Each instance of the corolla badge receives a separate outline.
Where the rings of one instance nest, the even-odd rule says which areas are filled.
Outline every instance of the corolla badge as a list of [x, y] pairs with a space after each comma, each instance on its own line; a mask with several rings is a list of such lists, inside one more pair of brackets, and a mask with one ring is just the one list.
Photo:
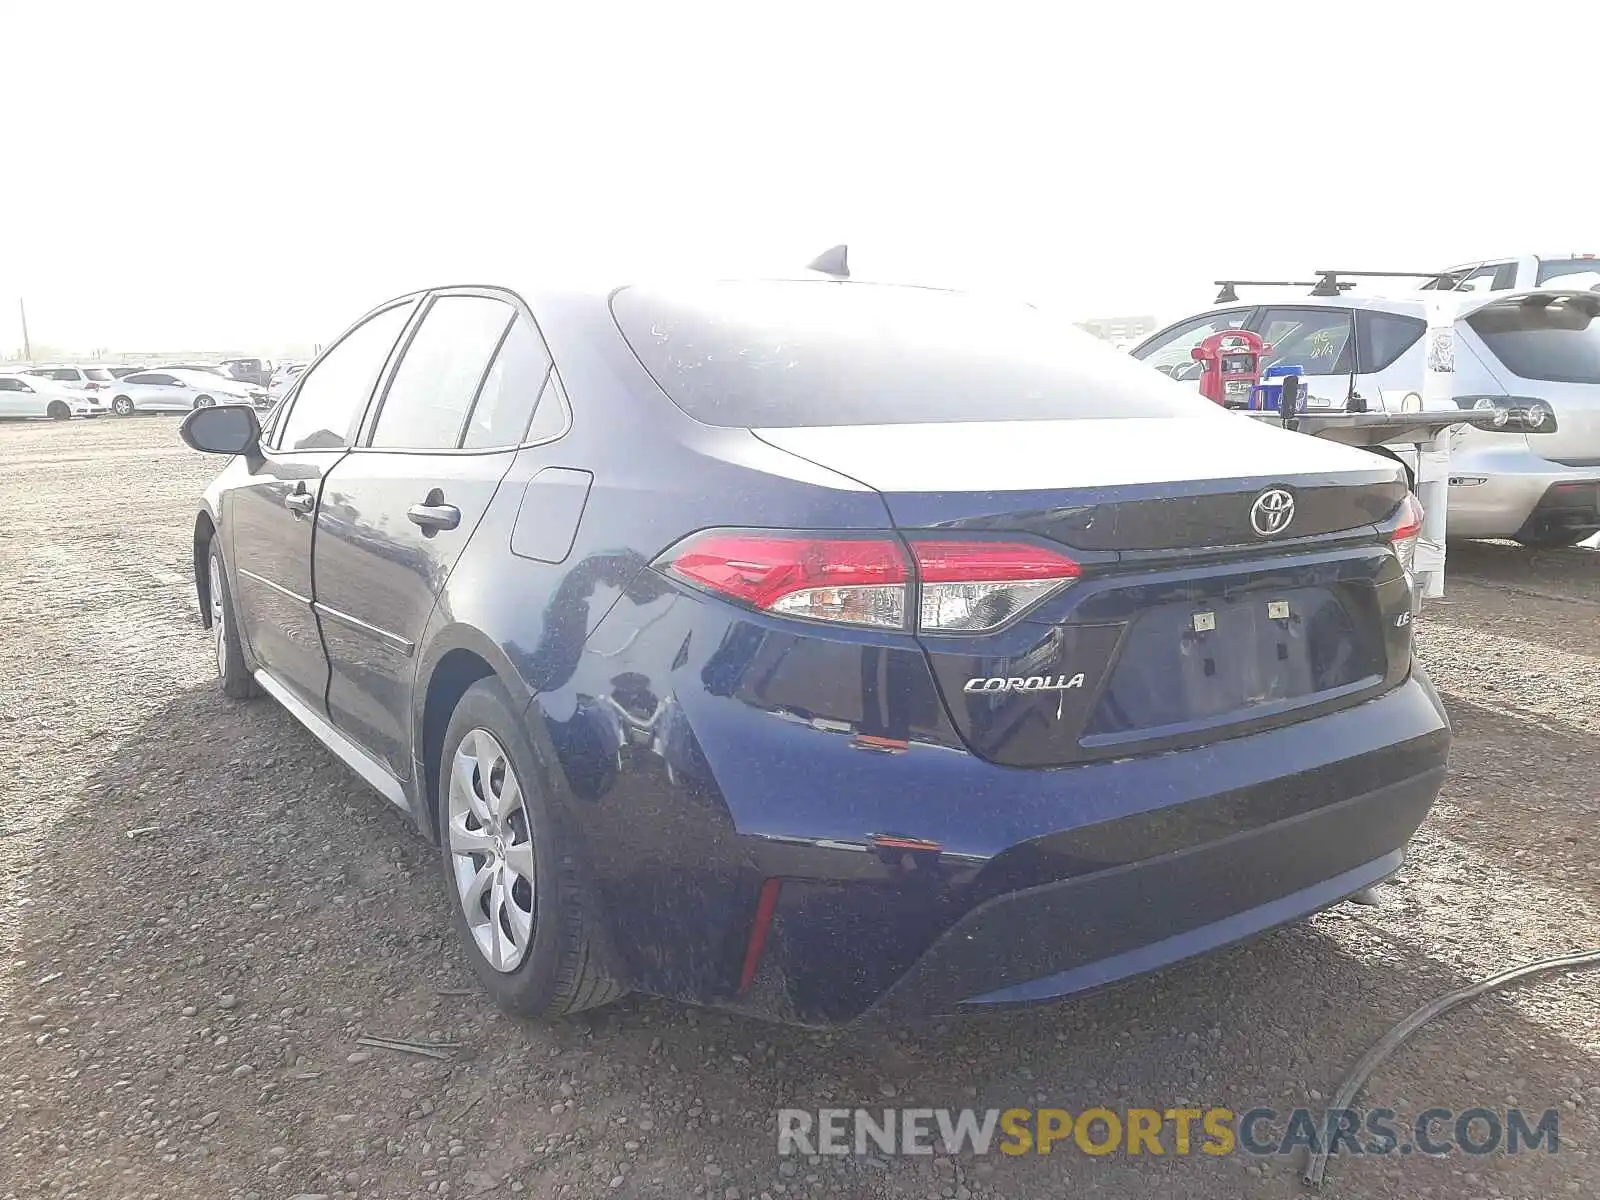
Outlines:
[[1083, 673], [1072, 675], [974, 678], [967, 681], [962, 690], [967, 693], [986, 693], [1062, 691], [1084, 687], [1085, 677]]
[[1265, 537], [1283, 532], [1292, 522], [1295, 511], [1295, 500], [1292, 494], [1282, 488], [1272, 488], [1261, 493], [1254, 502], [1250, 511], [1251, 524], [1257, 535]]

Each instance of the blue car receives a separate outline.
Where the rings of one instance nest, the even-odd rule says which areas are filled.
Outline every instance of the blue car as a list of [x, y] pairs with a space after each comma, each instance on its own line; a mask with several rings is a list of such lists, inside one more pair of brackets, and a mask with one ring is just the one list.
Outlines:
[[493, 999], [520, 1014], [557, 1017], [639, 991], [810, 1026], [920, 1018], [1064, 997], [1151, 970], [1324, 909], [1393, 874], [1442, 785], [1450, 737], [1447, 716], [1413, 653], [1411, 560], [1421, 514], [1393, 460], [1241, 419], [1028, 306], [954, 292], [806, 276], [563, 289], [507, 284], [425, 289], [379, 306], [332, 343], [264, 422], [249, 406], [208, 407], [184, 419], [192, 448], [232, 456], [199, 505], [192, 541], [198, 593], [227, 696], [270, 695], [434, 841], [464, 953]]

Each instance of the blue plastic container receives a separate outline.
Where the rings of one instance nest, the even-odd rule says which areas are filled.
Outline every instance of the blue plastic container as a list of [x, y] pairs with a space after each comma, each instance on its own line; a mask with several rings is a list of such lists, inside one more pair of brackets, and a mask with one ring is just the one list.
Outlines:
[[1298, 364], [1276, 364], [1265, 369], [1263, 380], [1276, 380], [1277, 382], [1262, 382], [1252, 389], [1250, 406], [1253, 410], [1272, 411], [1281, 411], [1282, 392], [1283, 388], [1282, 379], [1289, 376], [1302, 377], [1304, 372], [1303, 366]]

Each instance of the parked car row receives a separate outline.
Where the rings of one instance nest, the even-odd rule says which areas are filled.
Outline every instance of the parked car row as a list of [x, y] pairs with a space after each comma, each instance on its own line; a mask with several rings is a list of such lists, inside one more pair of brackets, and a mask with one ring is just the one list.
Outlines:
[[43, 417], [66, 419], [75, 416], [94, 416], [108, 412], [124, 417], [140, 412], [183, 412], [216, 404], [243, 403], [268, 409], [277, 397], [270, 398], [266, 384], [273, 369], [270, 361], [258, 359], [233, 359], [220, 364], [187, 362], [153, 365], [48, 364], [23, 366], [0, 374], [0, 417]]

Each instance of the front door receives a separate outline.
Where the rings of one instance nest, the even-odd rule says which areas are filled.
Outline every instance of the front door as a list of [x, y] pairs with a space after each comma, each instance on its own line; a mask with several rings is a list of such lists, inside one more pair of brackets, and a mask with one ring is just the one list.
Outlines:
[[418, 644], [446, 581], [526, 436], [532, 411], [549, 371], [549, 358], [534, 326], [504, 293], [462, 288], [432, 296], [357, 446], [329, 472], [318, 517], [314, 596], [329, 660], [328, 713], [334, 724], [403, 779], [411, 775], [411, 696]]
[[283, 418], [278, 421], [247, 483], [231, 491], [226, 521], [231, 528], [231, 554], [240, 627], [256, 663], [286, 689], [316, 711], [324, 711], [328, 668], [313, 607], [312, 564], [316, 512], [325, 475], [346, 455], [377, 380], [413, 307], [409, 300], [374, 313], [339, 339], [305, 375]]

